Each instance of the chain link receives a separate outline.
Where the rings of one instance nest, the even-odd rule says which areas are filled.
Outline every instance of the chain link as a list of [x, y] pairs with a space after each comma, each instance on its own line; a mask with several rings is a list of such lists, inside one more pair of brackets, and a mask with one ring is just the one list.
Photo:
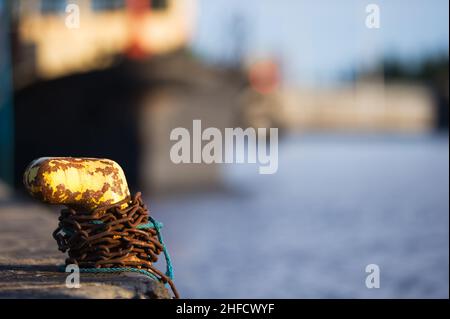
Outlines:
[[116, 204], [100, 207], [90, 212], [85, 212], [68, 207], [61, 210], [58, 227], [52, 234], [57, 243], [60, 251], [67, 252], [69, 256], [66, 260], [66, 264], [76, 264], [82, 268], [120, 268], [129, 267], [146, 270], [152, 273], [164, 283], [169, 284], [176, 298], [180, 298], [173, 280], [152, 265], [157, 262], [159, 254], [163, 252], [164, 248], [158, 237], [158, 230], [154, 228], [137, 228], [138, 225], [149, 223], [149, 212], [141, 197], [139, 191], [131, 200], [127, 199]]

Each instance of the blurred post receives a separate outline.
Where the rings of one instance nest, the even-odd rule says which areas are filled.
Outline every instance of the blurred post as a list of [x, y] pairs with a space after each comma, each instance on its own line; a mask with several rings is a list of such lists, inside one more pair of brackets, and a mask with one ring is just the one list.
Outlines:
[[9, 7], [10, 2], [5, 0], [0, 0], [0, 179], [7, 182], [9, 184], [13, 184], [13, 167], [14, 163], [13, 156], [13, 118], [12, 95], [10, 52], [10, 47], [9, 26], [10, 21], [9, 16], [10, 12]]

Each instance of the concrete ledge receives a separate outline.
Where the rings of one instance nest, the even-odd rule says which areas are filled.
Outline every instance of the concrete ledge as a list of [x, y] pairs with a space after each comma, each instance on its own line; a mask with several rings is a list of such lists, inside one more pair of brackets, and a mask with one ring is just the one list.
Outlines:
[[0, 298], [141, 298], [164, 299], [172, 297], [164, 285], [138, 273], [118, 273], [96, 274], [80, 273], [80, 288], [67, 288], [65, 284], [68, 273], [59, 271], [58, 266], [64, 263], [65, 255], [57, 250], [57, 246], [51, 235], [57, 224], [58, 212], [57, 208], [53, 211], [43, 206], [13, 201], [0, 203]]

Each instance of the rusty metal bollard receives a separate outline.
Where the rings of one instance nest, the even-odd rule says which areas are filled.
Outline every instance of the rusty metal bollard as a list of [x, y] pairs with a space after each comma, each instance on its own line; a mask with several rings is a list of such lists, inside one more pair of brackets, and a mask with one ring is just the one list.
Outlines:
[[[24, 185], [31, 195], [45, 203], [67, 206], [61, 210], [58, 227], [53, 234], [60, 250], [69, 254], [65, 264], [77, 264], [83, 272], [139, 272], [170, 286], [176, 299], [179, 295], [173, 282], [173, 271], [171, 261], [160, 231], [162, 225], [152, 218], [139, 193], [131, 197], [123, 170], [116, 162], [107, 159], [60, 157], [40, 158], [30, 163], [24, 174]], [[166, 259], [166, 273], [162, 273], [154, 265], [162, 251]]]

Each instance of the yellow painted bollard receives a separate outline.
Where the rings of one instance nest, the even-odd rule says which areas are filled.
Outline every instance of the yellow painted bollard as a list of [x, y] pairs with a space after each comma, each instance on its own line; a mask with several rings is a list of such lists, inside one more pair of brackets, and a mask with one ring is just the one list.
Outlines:
[[33, 161], [28, 167], [24, 174], [24, 184], [29, 193], [34, 197], [46, 203], [53, 204], [58, 204], [85, 209], [89, 211], [102, 206], [107, 205], [114, 204], [129, 198], [130, 194], [124, 173], [121, 167], [114, 161], [107, 159], [83, 158], [62, 157], [48, 158], [43, 157]]
[[[25, 187], [32, 196], [46, 203], [63, 205], [67, 207], [61, 210], [58, 227], [53, 234], [60, 250], [69, 254], [65, 264], [76, 264], [85, 272], [122, 272], [132, 271], [141, 273], [170, 285], [175, 297], [179, 296], [172, 279], [173, 273], [171, 261], [160, 232], [161, 225], [151, 217], [139, 193], [131, 197], [123, 170], [116, 162], [108, 159], [61, 157], [43, 157], [32, 161], [25, 171], [23, 179]], [[166, 259], [166, 274], [163, 273], [154, 266], [162, 252]]]

